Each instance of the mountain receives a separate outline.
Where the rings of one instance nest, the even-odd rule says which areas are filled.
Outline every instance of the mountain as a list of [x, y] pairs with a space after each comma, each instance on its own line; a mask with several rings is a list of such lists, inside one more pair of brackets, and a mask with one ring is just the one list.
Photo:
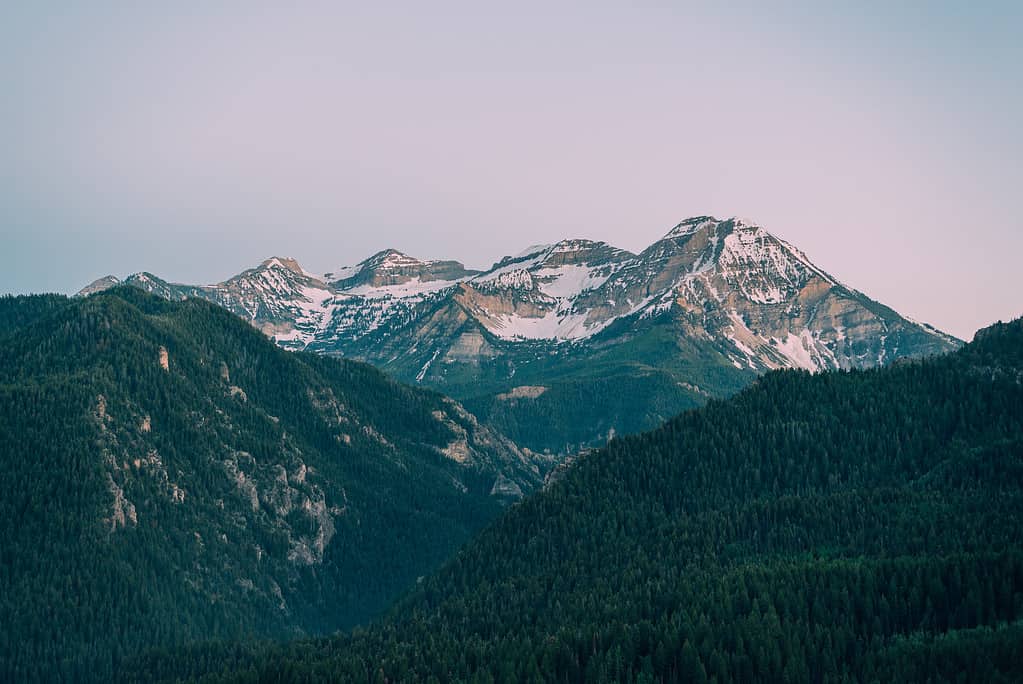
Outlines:
[[985, 330], [966, 348], [943, 357], [864, 371], [769, 372], [741, 394], [682, 414], [653, 432], [619, 439], [580, 458], [553, 484], [511, 509], [396, 605], [384, 621], [351, 635], [268, 647], [210, 645], [137, 659], [128, 677], [244, 682], [367, 681], [735, 682], [1021, 681], [1023, 674], [1023, 396], [1023, 320]]
[[453, 261], [420, 261], [390, 249], [324, 276], [309, 275], [292, 259], [274, 258], [221, 284], [200, 287], [171, 284], [145, 273], [127, 277], [127, 283], [171, 299], [199, 296], [214, 301], [253, 323], [283, 347], [366, 360], [407, 382], [428, 385], [464, 402], [472, 411], [522, 445], [537, 451], [569, 452], [604, 442], [608, 435], [648, 430], [677, 412], [735, 392], [763, 372], [778, 368], [865, 368], [904, 358], [946, 353], [960, 342], [926, 325], [911, 321], [843, 284], [809, 261], [802, 252], [756, 225], [741, 220], [698, 217], [684, 221], [637, 255], [601, 242], [574, 240], [532, 247], [501, 260], [485, 272], [470, 271]]
[[0, 625], [0, 681], [108, 680], [124, 658], [151, 646], [168, 647], [198, 640], [309, 635], [349, 627], [373, 616], [510, 504], [542, 481], [544, 463], [480, 423], [459, 404], [434, 392], [400, 385], [366, 364], [283, 350], [226, 310], [198, 299], [172, 303], [126, 286], [85, 297], [0, 297]]

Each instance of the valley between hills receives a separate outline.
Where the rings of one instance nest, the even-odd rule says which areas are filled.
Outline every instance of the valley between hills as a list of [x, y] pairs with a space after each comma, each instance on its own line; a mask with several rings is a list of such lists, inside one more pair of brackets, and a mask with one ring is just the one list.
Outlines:
[[967, 344], [898, 313], [828, 275], [797, 249], [747, 221], [698, 217], [681, 222], [639, 255], [583, 239], [536, 246], [475, 272], [453, 261], [419, 261], [391, 249], [326, 275], [307, 274], [294, 259], [277, 257], [214, 286], [175, 285], [146, 273], [100, 279], [73, 297], [42, 295], [0, 298], [0, 569], [0, 679], [12, 681], [328, 681], [593, 682], [958, 681], [965, 670], [988, 682], [1018, 680], [1023, 606], [1023, 370], [1021, 322], [995, 324]]

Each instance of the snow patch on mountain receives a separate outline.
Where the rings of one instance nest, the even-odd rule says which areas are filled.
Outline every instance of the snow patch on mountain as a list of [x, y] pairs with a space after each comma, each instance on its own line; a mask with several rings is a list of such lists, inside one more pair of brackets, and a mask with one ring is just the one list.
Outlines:
[[333, 281], [341, 281], [351, 279], [360, 273], [363, 267], [361, 264], [360, 265], [350, 266], [343, 266], [334, 271], [325, 274], [323, 278]]
[[790, 333], [783, 339], [771, 338], [776, 343], [778, 350], [790, 360], [794, 366], [811, 371], [816, 371], [820, 369], [818, 357], [814, 353], [814, 341], [809, 331], [804, 330], [798, 335]]
[[422, 382], [426, 375], [430, 367], [434, 362], [440, 353], [441, 349], [437, 349], [430, 358], [424, 365], [419, 372], [416, 377], [416, 382]]
[[594, 289], [605, 283], [609, 278], [609, 274], [602, 274], [599, 269], [576, 265], [565, 265], [553, 268], [542, 268], [534, 272], [533, 276], [540, 282], [540, 289], [544, 294], [559, 299], [568, 299], [576, 297], [584, 291]]
[[552, 310], [540, 317], [529, 317], [512, 314], [502, 314], [493, 318], [488, 329], [497, 336], [509, 340], [524, 339], [541, 340], [545, 339], [559, 341], [576, 340], [591, 336], [605, 327], [607, 322], [588, 327], [586, 323], [587, 317], [586, 313], [575, 313], [558, 310]]
[[528, 270], [520, 268], [515, 268], [511, 270], [505, 268], [495, 274], [488, 274], [488, 277], [478, 279], [475, 282], [483, 286], [481, 289], [489, 290], [494, 289], [517, 290], [533, 290], [535, 285], [533, 278]]
[[343, 294], [359, 296], [368, 299], [400, 299], [404, 300], [421, 299], [425, 295], [438, 292], [454, 286], [459, 281], [437, 280], [424, 282], [417, 276], [406, 282], [396, 285], [378, 286], [364, 285], [342, 290]]
[[335, 298], [335, 294], [328, 290], [318, 287], [304, 286], [299, 288], [299, 296], [294, 299], [296, 313], [293, 328], [290, 332], [280, 333], [275, 336], [278, 342], [301, 342], [305, 347], [326, 328], [330, 321], [331, 305]]
[[520, 271], [528, 271], [541, 263], [549, 251], [549, 247], [545, 252], [529, 254], [524, 257], [516, 257], [502, 262], [490, 270], [473, 278], [473, 282], [485, 283], [498, 280], [507, 274]]

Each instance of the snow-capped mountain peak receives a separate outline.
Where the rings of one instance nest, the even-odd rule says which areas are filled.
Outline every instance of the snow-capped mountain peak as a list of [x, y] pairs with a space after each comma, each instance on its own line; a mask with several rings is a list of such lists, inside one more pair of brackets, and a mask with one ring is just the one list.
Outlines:
[[454, 282], [475, 274], [456, 261], [422, 260], [409, 256], [395, 249], [388, 249], [377, 253], [355, 266], [341, 268], [334, 272], [326, 274], [325, 278], [340, 290], [363, 286], [379, 287], [405, 284], [415, 279], [422, 282], [437, 281], [447, 281]]
[[680, 238], [687, 237], [701, 230], [704, 230], [715, 225], [719, 222], [711, 216], [700, 216], [686, 219], [677, 224], [667, 233], [660, 240], [670, 240]]
[[106, 290], [121, 284], [122, 280], [112, 275], [108, 275], [97, 279], [77, 292], [79, 296], [85, 296]]
[[297, 260], [291, 257], [275, 257], [262, 261], [261, 268], [281, 268], [286, 269], [296, 274], [311, 277], [318, 277], [305, 271], [299, 264]]
[[[480, 364], [503, 354], [502, 345], [547, 344], [553, 349], [570, 344], [609, 344], [608, 337], [661, 323], [678, 327], [682, 346], [709, 339], [729, 365], [748, 370], [793, 366], [811, 369], [870, 366], [900, 356], [949, 348], [955, 340], [899, 316], [831, 277], [793, 246], [751, 221], [700, 216], [682, 221], [638, 255], [588, 238], [532, 246], [482, 272], [469, 270], [457, 261], [421, 260], [393, 249], [383, 250], [353, 266], [318, 277], [303, 270], [293, 258], [275, 257], [220, 284], [202, 287], [175, 285], [145, 273], [127, 278], [128, 282], [170, 298], [197, 296], [208, 298], [245, 317], [284, 346], [360, 355], [386, 365], [416, 358], [416, 381], [442, 371], [450, 363]], [[115, 282], [109, 279], [92, 284], [93, 289]]]

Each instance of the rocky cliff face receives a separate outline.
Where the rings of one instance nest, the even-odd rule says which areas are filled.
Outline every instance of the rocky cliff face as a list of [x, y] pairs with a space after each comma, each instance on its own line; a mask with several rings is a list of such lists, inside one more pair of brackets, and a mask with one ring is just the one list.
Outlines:
[[[433, 386], [460, 398], [494, 397], [522, 385], [537, 386], [626, 370], [630, 378], [665, 372], [692, 402], [731, 392], [759, 373], [775, 368], [865, 368], [901, 358], [940, 354], [959, 346], [959, 341], [928, 326], [910, 320], [831, 277], [796, 248], [755, 225], [741, 220], [698, 217], [684, 221], [637, 255], [601, 242], [569, 240], [529, 248], [478, 273], [450, 261], [421, 261], [388, 249], [361, 263], [321, 277], [306, 273], [292, 260], [276, 258], [219, 285], [198, 287], [168, 284], [146, 273], [128, 277], [127, 282], [168, 298], [198, 296], [214, 301], [248, 320], [283, 346], [368, 360], [407, 381]], [[638, 424], [646, 427], [667, 416], [660, 410], [646, 412]], [[664, 411], [686, 407], [676, 398], [665, 404]], [[543, 401], [555, 401], [558, 393], [548, 393]], [[613, 419], [606, 428], [622, 430]]]

